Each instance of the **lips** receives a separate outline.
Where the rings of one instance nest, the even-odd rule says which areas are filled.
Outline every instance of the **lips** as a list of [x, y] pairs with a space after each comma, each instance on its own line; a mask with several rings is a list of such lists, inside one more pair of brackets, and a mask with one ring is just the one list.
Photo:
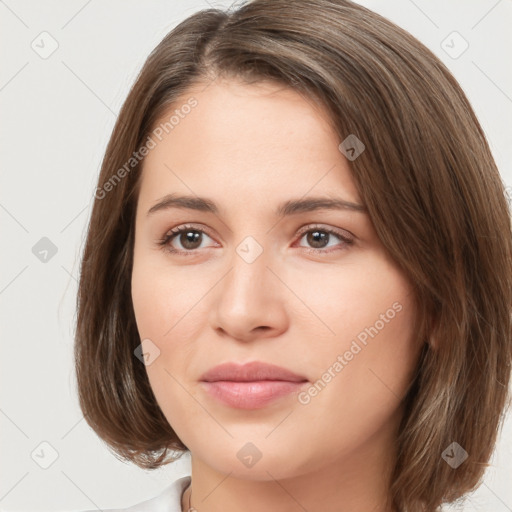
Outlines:
[[265, 407], [279, 398], [283, 398], [301, 390], [308, 381], [305, 377], [284, 368], [269, 364], [258, 362], [253, 362], [241, 365], [234, 363], [227, 363], [214, 367], [201, 376], [201, 385], [208, 395], [228, 406], [239, 409], [257, 409]]
[[275, 381], [304, 382], [308, 380], [306, 377], [297, 374], [287, 369], [271, 364], [256, 361], [242, 365], [235, 363], [225, 363], [217, 366], [209, 370], [202, 375], [200, 380], [207, 382], [224, 381], [247, 382], [252, 382], [270, 380]]

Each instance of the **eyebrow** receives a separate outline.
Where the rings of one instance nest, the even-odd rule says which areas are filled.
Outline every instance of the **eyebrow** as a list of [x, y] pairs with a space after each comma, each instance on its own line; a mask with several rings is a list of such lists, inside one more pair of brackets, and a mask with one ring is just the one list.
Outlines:
[[[275, 214], [277, 216], [288, 216], [301, 213], [319, 210], [349, 210], [364, 213], [369, 212], [364, 205], [344, 200], [340, 198], [318, 197], [311, 197], [304, 199], [295, 199], [286, 201], [277, 207]], [[210, 199], [196, 196], [181, 196], [174, 194], [168, 194], [160, 199], [148, 210], [147, 215], [150, 215], [160, 211], [173, 208], [188, 209], [210, 213], [219, 214], [219, 209], [215, 203]]]

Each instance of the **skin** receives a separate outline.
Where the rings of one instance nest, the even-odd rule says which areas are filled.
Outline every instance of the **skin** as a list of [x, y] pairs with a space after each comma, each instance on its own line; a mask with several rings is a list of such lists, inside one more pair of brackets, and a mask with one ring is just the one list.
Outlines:
[[[199, 102], [149, 153], [144, 160], [136, 217], [132, 293], [135, 315], [141, 340], [149, 338], [161, 353], [146, 369], [154, 394], [167, 420], [191, 452], [192, 483], [181, 499], [185, 511], [192, 490], [192, 506], [201, 512], [260, 511], [337, 511], [352, 512], [383, 511], [391, 466], [396, 452], [395, 440], [402, 411], [401, 401], [410, 385], [421, 347], [413, 341], [415, 307], [410, 285], [382, 246], [367, 213], [349, 210], [321, 210], [277, 218], [273, 210], [285, 200], [314, 196], [336, 197], [361, 204], [348, 161], [337, 147], [342, 140], [335, 134], [326, 112], [291, 89], [269, 83], [249, 84], [226, 79], [191, 89], [172, 106], [166, 119], [192, 96]], [[365, 327], [373, 326], [397, 302], [402, 309], [345, 365], [308, 404], [300, 403], [296, 393], [282, 397], [259, 410], [234, 409], [207, 395], [198, 381], [205, 370], [228, 361], [245, 362], [257, 360], [280, 365], [308, 378], [310, 387], [344, 354]], [[218, 214], [174, 208], [147, 213], [163, 196], [170, 193], [208, 197], [219, 206]], [[168, 244], [191, 255], [172, 254], [157, 244], [170, 229], [191, 223], [208, 232], [194, 245], [178, 235]], [[323, 244], [298, 230], [310, 226], [334, 229], [353, 237], [351, 245], [331, 234]], [[250, 264], [235, 249], [249, 235], [264, 251]], [[247, 468], [237, 457], [237, 452], [250, 441], [261, 452], [261, 460]]]

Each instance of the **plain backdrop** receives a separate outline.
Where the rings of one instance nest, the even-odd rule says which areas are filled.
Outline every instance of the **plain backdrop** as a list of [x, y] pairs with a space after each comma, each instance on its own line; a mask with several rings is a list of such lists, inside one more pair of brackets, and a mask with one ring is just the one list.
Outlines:
[[[102, 156], [120, 108], [137, 73], [150, 52], [174, 26], [194, 12], [210, 6], [228, 7], [232, 2], [197, 0], [34, 1], [0, 0], [0, 109], [1, 181], [0, 194], [1, 250], [0, 299], [2, 335], [0, 415], [0, 509], [7, 511], [50, 511], [124, 507], [155, 496], [174, 479], [189, 473], [189, 457], [153, 473], [119, 461], [87, 425], [78, 409], [72, 358], [76, 290], [80, 256]], [[512, 70], [506, 63], [511, 53], [512, 2], [508, 0], [363, 0], [364, 5], [384, 15], [413, 34], [441, 58], [462, 85], [483, 126], [504, 181], [512, 185], [511, 159]], [[482, 484], [463, 507], [466, 511], [512, 512], [512, 420], [509, 412], [494, 458]]]

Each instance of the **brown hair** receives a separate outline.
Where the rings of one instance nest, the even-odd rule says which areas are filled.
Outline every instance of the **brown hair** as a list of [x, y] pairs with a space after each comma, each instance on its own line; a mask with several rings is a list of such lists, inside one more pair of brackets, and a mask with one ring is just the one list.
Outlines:
[[[131, 277], [135, 215], [141, 162], [120, 173], [173, 102], [190, 87], [222, 76], [250, 81], [273, 80], [310, 97], [326, 108], [341, 142], [353, 133], [365, 144], [365, 152], [349, 163], [358, 190], [382, 243], [413, 285], [419, 309], [417, 335], [425, 341], [414, 380], [405, 399], [406, 406], [398, 437], [398, 454], [389, 493], [397, 509], [431, 511], [472, 491], [479, 483], [491, 457], [509, 400], [508, 388], [511, 372], [512, 237], [510, 215], [503, 184], [480, 125], [459, 84], [437, 57], [411, 35], [372, 11], [346, 0], [253, 0], [230, 12], [211, 8], [192, 15], [172, 30], [150, 54], [121, 110], [104, 157], [81, 265], [75, 351], [79, 402], [88, 423], [117, 455], [149, 470], [173, 461], [187, 450], [164, 417], [151, 390], [144, 365], [134, 355], [139, 339], [131, 299]], [[469, 456], [456, 470], [444, 461], [441, 453], [453, 442], [458, 442]]]

